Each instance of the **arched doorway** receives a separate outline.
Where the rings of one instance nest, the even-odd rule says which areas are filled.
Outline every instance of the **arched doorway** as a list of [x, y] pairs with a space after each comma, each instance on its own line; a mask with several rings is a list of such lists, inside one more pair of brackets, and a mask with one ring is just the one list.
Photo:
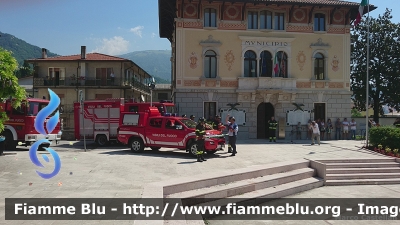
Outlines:
[[260, 139], [265, 139], [269, 138], [269, 132], [268, 119], [269, 121], [273, 115], [274, 117], [274, 108], [272, 104], [270, 103], [260, 103], [257, 109], [257, 138]]

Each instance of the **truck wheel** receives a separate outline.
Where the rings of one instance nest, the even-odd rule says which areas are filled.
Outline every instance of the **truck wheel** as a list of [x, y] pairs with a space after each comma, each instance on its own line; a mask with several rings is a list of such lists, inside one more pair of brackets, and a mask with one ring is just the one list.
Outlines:
[[193, 141], [189, 144], [188, 150], [189, 148], [189, 153], [194, 156], [197, 156], [197, 143]]
[[96, 144], [99, 146], [104, 146], [108, 143], [107, 136], [105, 135], [97, 135], [96, 138]]
[[152, 147], [150, 148], [154, 151], [157, 151], [161, 148], [159, 147]]
[[209, 155], [214, 154], [218, 151], [215, 150], [213, 151], [207, 151], [206, 150], [207, 154], [211, 154]]
[[9, 131], [5, 131], [3, 135], [4, 135], [5, 139], [5, 150], [16, 150], [17, 143], [18, 142], [14, 141], [12, 133]]
[[139, 153], [144, 151], [144, 144], [142, 140], [138, 138], [134, 138], [130, 140], [129, 145], [131, 147], [131, 151], [135, 153]]

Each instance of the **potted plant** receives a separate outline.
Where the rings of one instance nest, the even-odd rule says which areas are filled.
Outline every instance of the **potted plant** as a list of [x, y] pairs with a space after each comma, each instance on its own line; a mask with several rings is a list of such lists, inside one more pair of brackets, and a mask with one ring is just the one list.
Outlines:
[[394, 148], [393, 153], [395, 157], [399, 157], [399, 152], [398, 154], [399, 149], [395, 149]]
[[[17, 108], [21, 104], [22, 100], [26, 98], [26, 92], [24, 88], [20, 87], [18, 83], [18, 79], [15, 75], [15, 72], [18, 68], [18, 64], [16, 59], [12, 55], [12, 53], [0, 47], [0, 90], [1, 88], [0, 96], [0, 100], [5, 101], [3, 100], [7, 99], [11, 97], [13, 98], [12, 105], [13, 108]], [[4, 109], [0, 109], [0, 155], [2, 155], [7, 143], [5, 132], [10, 132], [7, 130], [5, 131], [4, 122], [9, 119]]]

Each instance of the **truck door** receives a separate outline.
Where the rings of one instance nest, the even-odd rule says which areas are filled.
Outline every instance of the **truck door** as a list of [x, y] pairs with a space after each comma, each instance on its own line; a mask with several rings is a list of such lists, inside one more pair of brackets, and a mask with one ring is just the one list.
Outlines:
[[186, 131], [184, 129], [183, 125], [176, 119], [170, 118], [172, 119], [167, 118], [169, 119], [166, 119], [165, 130], [164, 128], [165, 132], [164, 141], [169, 143], [170, 145], [175, 146], [183, 146], [183, 140], [186, 135]]
[[163, 135], [162, 129], [162, 125], [163, 119], [161, 118], [151, 118], [149, 122], [150, 122], [149, 126], [146, 127], [146, 136], [149, 140], [149, 144], [155, 145], [153, 144], [155, 144], [159, 145], [162, 140], [162, 133]]

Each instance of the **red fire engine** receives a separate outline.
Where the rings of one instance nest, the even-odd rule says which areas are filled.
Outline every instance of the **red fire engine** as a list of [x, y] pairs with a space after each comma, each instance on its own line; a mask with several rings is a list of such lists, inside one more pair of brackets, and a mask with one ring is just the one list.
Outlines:
[[[28, 98], [22, 102], [21, 106], [17, 108], [13, 108], [11, 100], [7, 100], [0, 103], [1, 110], [5, 111], [9, 119], [5, 124], [5, 129], [2, 134], [5, 138], [5, 149], [10, 150], [15, 150], [18, 143], [21, 142], [23, 146], [28, 146], [37, 141], [41, 139], [46, 139], [50, 141], [55, 141], [56, 145], [61, 139], [62, 132], [60, 120], [56, 127], [50, 134], [44, 135], [37, 132], [34, 126], [34, 122], [38, 113], [41, 109], [45, 107], [49, 104], [49, 100], [32, 98]], [[55, 114], [55, 111], [54, 113], [48, 117], [49, 118]], [[43, 126], [46, 127], [46, 120]], [[44, 144], [45, 146], [49, 144]]]
[[81, 107], [79, 102], [75, 102], [74, 105], [75, 131], [75, 138], [78, 140], [83, 140], [85, 135], [86, 140], [95, 141], [98, 145], [102, 146], [106, 145], [110, 141], [117, 141], [117, 129], [119, 125], [120, 114], [124, 109], [124, 98], [116, 98], [118, 99], [94, 100], [90, 100], [84, 101], [84, 109], [82, 113]]
[[151, 102], [140, 102], [142, 103], [129, 102], [125, 103], [124, 112], [144, 112], [149, 109], [150, 106], [156, 107], [160, 113], [161, 115], [165, 115], [178, 116], [176, 110], [175, 105], [172, 101], [162, 100], [164, 101], [149, 103]]
[[[159, 150], [161, 147], [174, 148], [185, 150], [195, 156], [197, 148], [195, 129], [197, 124], [193, 121], [186, 118], [170, 116], [161, 116], [161, 115], [156, 107], [149, 107], [148, 112], [137, 112], [139, 113], [126, 112], [121, 115], [121, 125], [118, 129], [118, 141], [125, 145], [129, 145], [133, 152], [143, 152], [145, 147], [149, 147], [153, 150]], [[221, 131], [217, 130], [207, 130], [206, 132], [205, 149], [207, 153], [212, 154], [218, 150], [223, 148], [225, 144], [225, 138]]]

